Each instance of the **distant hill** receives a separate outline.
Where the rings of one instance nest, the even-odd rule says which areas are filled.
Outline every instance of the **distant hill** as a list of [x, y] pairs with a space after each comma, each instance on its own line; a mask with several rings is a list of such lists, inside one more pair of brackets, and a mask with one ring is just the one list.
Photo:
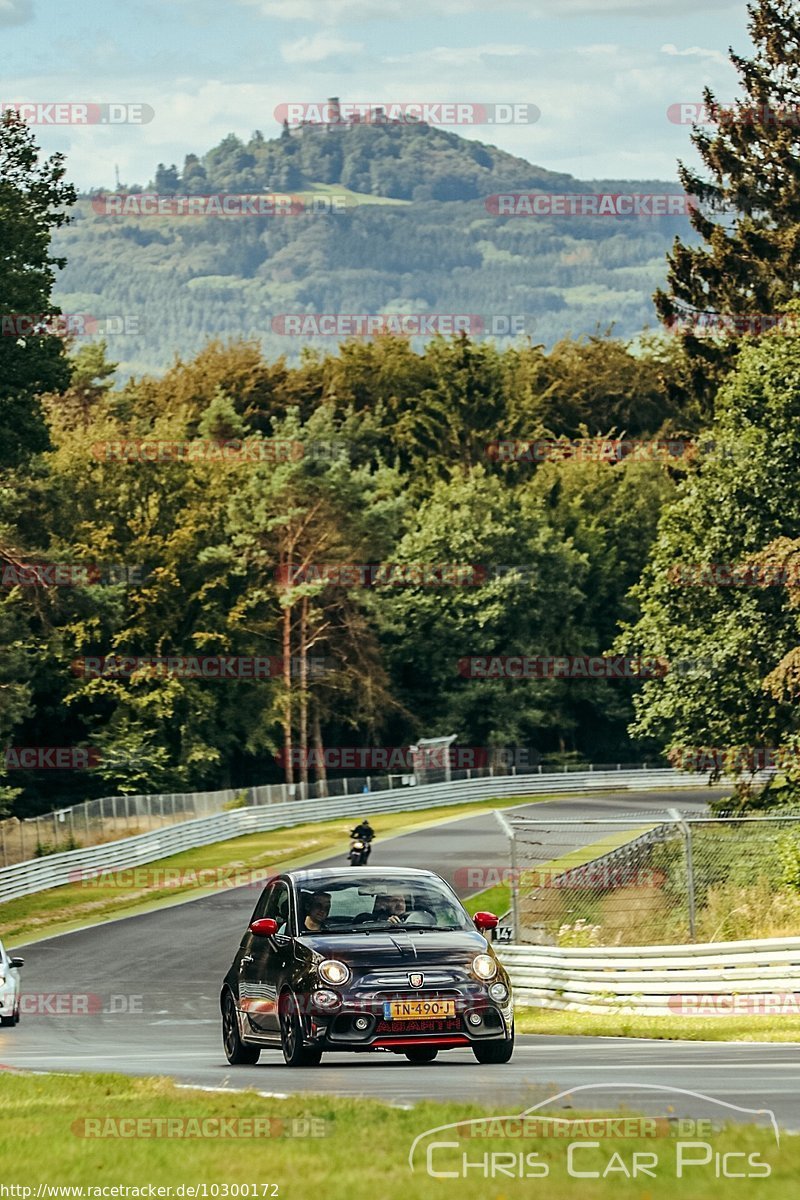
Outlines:
[[688, 220], [682, 216], [497, 216], [485, 200], [496, 193], [681, 192], [677, 183], [586, 182], [541, 168], [493, 147], [422, 124], [306, 126], [268, 141], [258, 130], [246, 144], [233, 134], [203, 155], [187, 154], [182, 168], [160, 164], [146, 190], [178, 198], [221, 194], [306, 193], [331, 196], [335, 211], [305, 211], [293, 216], [107, 216], [108, 201], [84, 196], [76, 207], [73, 223], [57, 233], [55, 250], [69, 259], [57, 282], [56, 298], [65, 312], [90, 314], [107, 330], [110, 353], [125, 373], [164, 370], [176, 355], [190, 356], [211, 336], [245, 336], [260, 339], [267, 355], [297, 357], [303, 344], [335, 345], [336, 338], [309, 339], [282, 334], [284, 314], [455, 313], [482, 317], [482, 328], [504, 330], [503, 316], [516, 317], [535, 340], [549, 344], [567, 334], [589, 333], [613, 325], [617, 334], [630, 337], [655, 320], [650, 295], [665, 276], [664, 256], [676, 233], [690, 238]]

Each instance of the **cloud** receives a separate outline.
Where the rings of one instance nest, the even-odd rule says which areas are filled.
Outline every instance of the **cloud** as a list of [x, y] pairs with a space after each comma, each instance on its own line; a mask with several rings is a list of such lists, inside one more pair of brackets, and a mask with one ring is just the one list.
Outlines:
[[357, 54], [364, 49], [363, 43], [336, 38], [319, 32], [312, 37], [304, 37], [290, 43], [283, 44], [280, 49], [281, 56], [285, 62], [292, 64], [317, 63], [339, 56]]
[[0, 0], [0, 27], [6, 27], [26, 23], [33, 18], [32, 0]]
[[661, 48], [661, 52], [666, 55], [678, 57], [692, 57], [711, 60], [716, 62], [725, 63], [729, 61], [727, 56], [718, 50], [705, 48], [694, 46], [681, 50], [671, 43], [666, 43]]
[[475, 47], [438, 47], [395, 56], [387, 56], [382, 60], [386, 65], [411, 64], [418, 66], [424, 63], [436, 66], [459, 68], [485, 66], [487, 59], [496, 58], [506, 60], [510, 58], [539, 57], [540, 53], [537, 49], [517, 44], [485, 43]]

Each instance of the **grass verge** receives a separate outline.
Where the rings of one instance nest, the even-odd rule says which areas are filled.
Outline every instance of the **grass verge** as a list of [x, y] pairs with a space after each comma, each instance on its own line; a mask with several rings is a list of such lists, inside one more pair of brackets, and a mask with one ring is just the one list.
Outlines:
[[[345, 866], [348, 835], [354, 820], [339, 818], [331, 821], [299, 825], [240, 837], [187, 851], [131, 869], [112, 872], [0, 904], [0, 929], [5, 945], [20, 944], [76, 929], [114, 917], [131, 915], [250, 882], [253, 878], [253, 903], [264, 885], [260, 878], [340, 852]], [[412, 810], [375, 816], [378, 840], [442, 822], [473, 816], [500, 806], [504, 808], [554, 799], [545, 795], [517, 798], [511, 802], [495, 798], [472, 803], [421, 810]]]
[[[541, 1085], [525, 1104], [490, 1109], [474, 1104], [424, 1102], [403, 1110], [373, 1101], [303, 1094], [279, 1100], [252, 1092], [212, 1092], [180, 1088], [162, 1078], [136, 1079], [113, 1075], [5, 1075], [0, 1078], [0, 1167], [4, 1184], [32, 1189], [21, 1198], [36, 1197], [38, 1185], [83, 1186], [85, 1198], [115, 1186], [145, 1189], [128, 1195], [148, 1195], [148, 1186], [185, 1189], [172, 1196], [276, 1196], [283, 1200], [323, 1195], [329, 1200], [508, 1200], [539, 1195], [554, 1199], [617, 1200], [621, 1191], [632, 1200], [673, 1200], [678, 1187], [681, 1200], [729, 1200], [733, 1189], [739, 1196], [782, 1200], [794, 1192], [800, 1169], [800, 1139], [783, 1136], [778, 1146], [772, 1129], [743, 1125], [707, 1133], [698, 1140], [709, 1145], [708, 1162], [695, 1139], [680, 1142], [667, 1120], [657, 1123], [660, 1133], [630, 1137], [592, 1135], [579, 1129], [565, 1137], [563, 1124], [549, 1126], [558, 1136], [542, 1136], [544, 1122], [523, 1137], [466, 1136], [474, 1127], [444, 1130], [418, 1144], [411, 1173], [408, 1154], [416, 1137], [439, 1126], [497, 1115], [509, 1116], [562, 1090]], [[736, 1182], [718, 1176], [717, 1156], [735, 1150]], [[630, 1178], [634, 1153], [648, 1156], [649, 1176]], [[505, 1171], [487, 1170], [480, 1166], [490, 1154], [503, 1154]], [[426, 1170], [426, 1150], [434, 1141], [451, 1145], [431, 1148], [430, 1163], [438, 1178]], [[570, 1142], [586, 1142], [574, 1152], [572, 1176], [567, 1166]], [[665, 1118], [676, 1098], [665, 1093], [662, 1113]], [[679, 1157], [684, 1159], [683, 1176], [676, 1182]], [[764, 1174], [769, 1178], [741, 1178], [749, 1172]], [[571, 1108], [560, 1116], [581, 1120]], [[463, 1160], [477, 1164], [464, 1173]], [[657, 1125], [652, 1119], [636, 1133]], [[408, 1066], [397, 1070], [436, 1070]]]
[[619, 1013], [597, 1014], [518, 1007], [515, 1014], [516, 1029], [519, 1033], [596, 1037], [641, 1038], [650, 1039], [733, 1042], [800, 1042], [800, 1016], [733, 1016], [729, 1017], [659, 1016]]

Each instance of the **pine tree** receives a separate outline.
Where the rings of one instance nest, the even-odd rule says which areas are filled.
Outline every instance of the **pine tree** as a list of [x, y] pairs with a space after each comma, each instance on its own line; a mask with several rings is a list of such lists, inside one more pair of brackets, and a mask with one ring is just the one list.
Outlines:
[[[653, 298], [660, 317], [667, 326], [688, 324], [687, 351], [712, 363], [728, 358], [741, 332], [761, 333], [768, 324], [762, 317], [782, 315], [789, 300], [797, 294], [800, 271], [800, 13], [795, 0], [762, 0], [748, 5], [750, 34], [757, 52], [751, 60], [729, 51], [746, 97], [723, 109], [709, 88], [704, 91], [705, 109], [718, 126], [711, 133], [695, 126], [691, 139], [710, 175], [704, 176], [679, 162], [679, 177], [687, 193], [700, 202], [689, 218], [704, 244], [689, 246], [677, 238], [669, 256], [668, 291], [659, 290]], [[693, 327], [704, 322], [704, 313], [743, 318], [737, 321], [707, 318], [709, 326], [734, 336], [725, 346], [694, 336]]]
[[65, 181], [64, 157], [60, 153], [44, 159], [25, 123], [11, 109], [0, 115], [0, 422], [3, 433], [0, 443], [0, 468], [17, 465], [49, 445], [39, 398], [43, 392], [62, 390], [71, 377], [63, 338], [54, 319], [61, 309], [50, 299], [56, 271], [64, 267], [66, 259], [50, 255], [51, 234], [68, 220], [67, 211], [77, 198], [74, 188]]

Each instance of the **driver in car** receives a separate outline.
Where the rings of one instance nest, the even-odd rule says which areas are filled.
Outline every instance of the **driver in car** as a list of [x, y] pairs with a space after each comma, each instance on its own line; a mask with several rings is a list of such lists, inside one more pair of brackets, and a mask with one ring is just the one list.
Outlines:
[[405, 897], [400, 894], [385, 894], [376, 897], [373, 913], [373, 919], [384, 921], [394, 925], [401, 924], [407, 914]]
[[304, 929], [311, 932], [319, 932], [323, 929], [329, 915], [331, 906], [331, 894], [326, 892], [317, 892], [312, 894], [307, 903], [307, 909], [304, 921]]

